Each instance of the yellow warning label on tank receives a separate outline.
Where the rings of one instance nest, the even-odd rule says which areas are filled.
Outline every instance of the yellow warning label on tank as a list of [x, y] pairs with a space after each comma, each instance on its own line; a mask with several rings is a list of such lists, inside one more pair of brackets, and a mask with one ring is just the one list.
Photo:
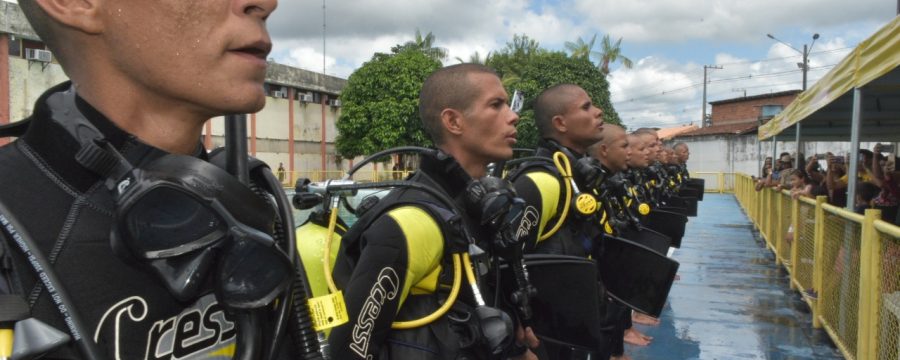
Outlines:
[[598, 206], [596, 199], [592, 196], [588, 194], [579, 194], [576, 199], [576, 207], [580, 213], [585, 215], [592, 214], [597, 211]]
[[645, 203], [641, 203], [638, 208], [639, 213], [642, 215], [646, 215], [650, 213], [650, 209], [651, 210], [649, 205]]
[[341, 291], [331, 294], [308, 299], [308, 303], [315, 330], [320, 331], [338, 326], [349, 321], [345, 303]]

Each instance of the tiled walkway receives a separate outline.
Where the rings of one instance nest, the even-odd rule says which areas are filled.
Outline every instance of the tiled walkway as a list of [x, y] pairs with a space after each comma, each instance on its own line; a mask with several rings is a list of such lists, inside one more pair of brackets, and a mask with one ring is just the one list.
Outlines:
[[789, 288], [788, 275], [781, 267], [775, 265], [773, 253], [767, 250], [733, 196], [707, 194], [700, 204], [698, 216], [690, 219], [682, 248], [675, 251], [673, 257], [680, 262], [680, 277], [671, 290], [668, 303], [661, 317], [661, 324], [657, 326], [636, 325], [638, 329], [655, 338], [648, 347], [628, 347], [626, 351], [634, 360], [649, 359], [767, 359], [772, 360], [791, 359], [843, 359], [823, 330], [813, 330], [808, 308], [795, 291]]

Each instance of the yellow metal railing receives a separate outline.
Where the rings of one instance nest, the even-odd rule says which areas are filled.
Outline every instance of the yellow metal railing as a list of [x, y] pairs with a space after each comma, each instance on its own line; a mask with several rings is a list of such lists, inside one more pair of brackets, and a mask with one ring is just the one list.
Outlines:
[[868, 339], [869, 343], [867, 347], [872, 351], [868, 354], [877, 359], [900, 359], [900, 229], [892, 224], [876, 219], [873, 223], [878, 241], [868, 251], [870, 261], [861, 264], [869, 264], [867, 271], [870, 277], [874, 295], [869, 300], [867, 307], [871, 328], [867, 329], [868, 333], [861, 334], [860, 339]]
[[705, 172], [702, 171], [698, 172], [691, 172], [691, 178], [704, 179], [705, 183], [705, 192], [710, 193], [730, 193], [735, 191], [736, 178], [735, 173], [721, 172]]
[[783, 264], [790, 273], [791, 287], [799, 290], [812, 311], [813, 327], [823, 327], [847, 359], [900, 359], [900, 227], [880, 220], [880, 210], [868, 209], [864, 216], [827, 204], [827, 197], [791, 199], [789, 193], [765, 189], [756, 192], [752, 177], [738, 173], [734, 180], [736, 198], [775, 254], [778, 263]]
[[785, 190], [775, 194], [777, 206], [779, 207], [778, 226], [776, 226], [776, 259], [790, 272], [792, 271], [791, 250], [791, 245], [793, 242], [794, 228], [792, 224], [793, 215], [792, 208], [792, 200], [789, 191]]
[[821, 254], [822, 274], [822, 286], [818, 288], [818, 312], [823, 326], [847, 358], [853, 358], [852, 354], [857, 354], [857, 335], [859, 320], [859, 287], [861, 282], [860, 261], [863, 216], [826, 204], [821, 206], [825, 212], [824, 219], [824, 230]]

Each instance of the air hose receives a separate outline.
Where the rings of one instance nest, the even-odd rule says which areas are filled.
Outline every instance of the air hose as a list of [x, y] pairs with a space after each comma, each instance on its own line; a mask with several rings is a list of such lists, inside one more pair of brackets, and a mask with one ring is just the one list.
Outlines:
[[[287, 328], [300, 358], [308, 360], [321, 359], [328, 354], [321, 351], [322, 342], [324, 342], [324, 336], [320, 337], [315, 330], [308, 306], [307, 301], [311, 296], [311, 292], [304, 269], [296, 248], [296, 243], [293, 220], [291, 205], [283, 191], [273, 191], [279, 214], [286, 237], [285, 250], [294, 265], [295, 275], [292, 285], [276, 306], [280, 306], [275, 323], [275, 339], [268, 350], [269, 359], [274, 359], [278, 354], [282, 337], [280, 335]], [[281, 184], [270, 171], [262, 171], [268, 187], [272, 189], [279, 189]]]
[[30, 263], [33, 267], [37, 276], [43, 284], [68, 327], [69, 332], [76, 344], [83, 357], [88, 360], [100, 360], [105, 358], [97, 348], [81, 318], [74, 306], [70, 296], [53, 270], [52, 266], [37, 246], [34, 240], [17, 219], [13, 218], [12, 214], [4, 204], [0, 202], [0, 224], [11, 237], [14, 243], [18, 244], [25, 257], [31, 259]]

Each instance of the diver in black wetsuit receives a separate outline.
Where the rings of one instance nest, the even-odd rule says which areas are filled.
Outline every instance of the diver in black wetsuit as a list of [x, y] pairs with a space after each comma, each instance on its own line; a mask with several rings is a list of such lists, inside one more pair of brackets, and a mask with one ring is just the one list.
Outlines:
[[[489, 163], [510, 158], [516, 139], [517, 115], [508, 107], [508, 96], [496, 74], [484, 65], [462, 64], [439, 69], [426, 80], [421, 91], [419, 108], [424, 127], [440, 151], [433, 155], [423, 156], [420, 169], [410, 180], [436, 189], [454, 201], [451, 207], [430, 195], [406, 188], [395, 190], [368, 212], [344, 236], [334, 270], [335, 283], [343, 290], [350, 322], [332, 329], [329, 339], [333, 359], [445, 359], [534, 358], [522, 345], [537, 346], [537, 340], [529, 329], [504, 328], [508, 332], [494, 335], [505, 339], [484, 339], [476, 330], [486, 322], [510, 318], [507, 313], [478, 304], [468, 286], [459, 292], [455, 302], [449, 300], [454, 292], [446, 290], [458, 268], [456, 255], [469, 254], [470, 238], [481, 241], [491, 239], [490, 231], [482, 226], [467, 200], [471, 184], [485, 177]], [[452, 308], [431, 321], [418, 321], [420, 326], [404, 329], [396, 322], [416, 320], [451, 301]], [[493, 293], [494, 289], [482, 286], [479, 291], [486, 294]], [[474, 243], [484, 250], [490, 250], [490, 245]], [[514, 336], [517, 344], [509, 346]]]
[[[618, 199], [605, 198], [600, 200], [605, 204], [610, 206], [607, 211], [611, 225], [608, 229], [621, 236], [624, 227], [629, 226], [628, 222], [635, 220], [634, 216], [638, 213], [636, 206], [630, 209], [623, 208], [629, 206], [624, 195], [627, 189], [625, 176], [631, 162], [633, 145], [628, 141], [633, 137], [628, 136], [622, 127], [615, 125], [607, 125], [602, 136], [602, 140], [589, 148], [589, 155], [599, 160], [610, 179], [609, 186], [621, 186], [623, 188], [613, 190], [611, 196], [617, 196]], [[649, 345], [652, 338], [641, 333], [632, 326], [632, 313], [628, 308], [614, 301], [610, 306], [609, 320], [616, 325], [612, 358], [624, 357], [624, 342], [641, 346]], [[643, 146], [637, 146], [639, 152], [634, 155], [638, 163], [645, 161], [646, 155]], [[621, 208], [611, 208], [613, 204]]]
[[[602, 181], [602, 174], [593, 166], [579, 166], [588, 147], [600, 140], [603, 129], [602, 110], [595, 106], [586, 92], [575, 84], [560, 84], [544, 90], [534, 101], [535, 121], [542, 138], [535, 155], [546, 160], [536, 160], [524, 163], [510, 172], [508, 177], [513, 183], [519, 196], [530, 206], [540, 209], [539, 231], [533, 231], [525, 238], [526, 250], [533, 253], [568, 255], [582, 257], [590, 256], [601, 234], [595, 211], [575, 214], [579, 210], [568, 204], [576, 201], [578, 195], [575, 186], [583, 191], [596, 186], [597, 182]], [[565, 338], [555, 342], [543, 341], [544, 351], [553, 359], [577, 358], [575, 354], [591, 353], [591, 358], [605, 359], [609, 357], [610, 348], [608, 332], [596, 318], [592, 323], [598, 336], [588, 349], [583, 348], [588, 344], [569, 344]], [[561, 172], [551, 159], [560, 152], [572, 169], [571, 178]], [[605, 311], [606, 296], [602, 294], [583, 296], [598, 296], [601, 308], [600, 315]], [[538, 286], [538, 293], [558, 290]], [[552, 338], [556, 334], [538, 334]], [[577, 169], [594, 170], [581, 172]], [[574, 186], [569, 185], [574, 178]]]

